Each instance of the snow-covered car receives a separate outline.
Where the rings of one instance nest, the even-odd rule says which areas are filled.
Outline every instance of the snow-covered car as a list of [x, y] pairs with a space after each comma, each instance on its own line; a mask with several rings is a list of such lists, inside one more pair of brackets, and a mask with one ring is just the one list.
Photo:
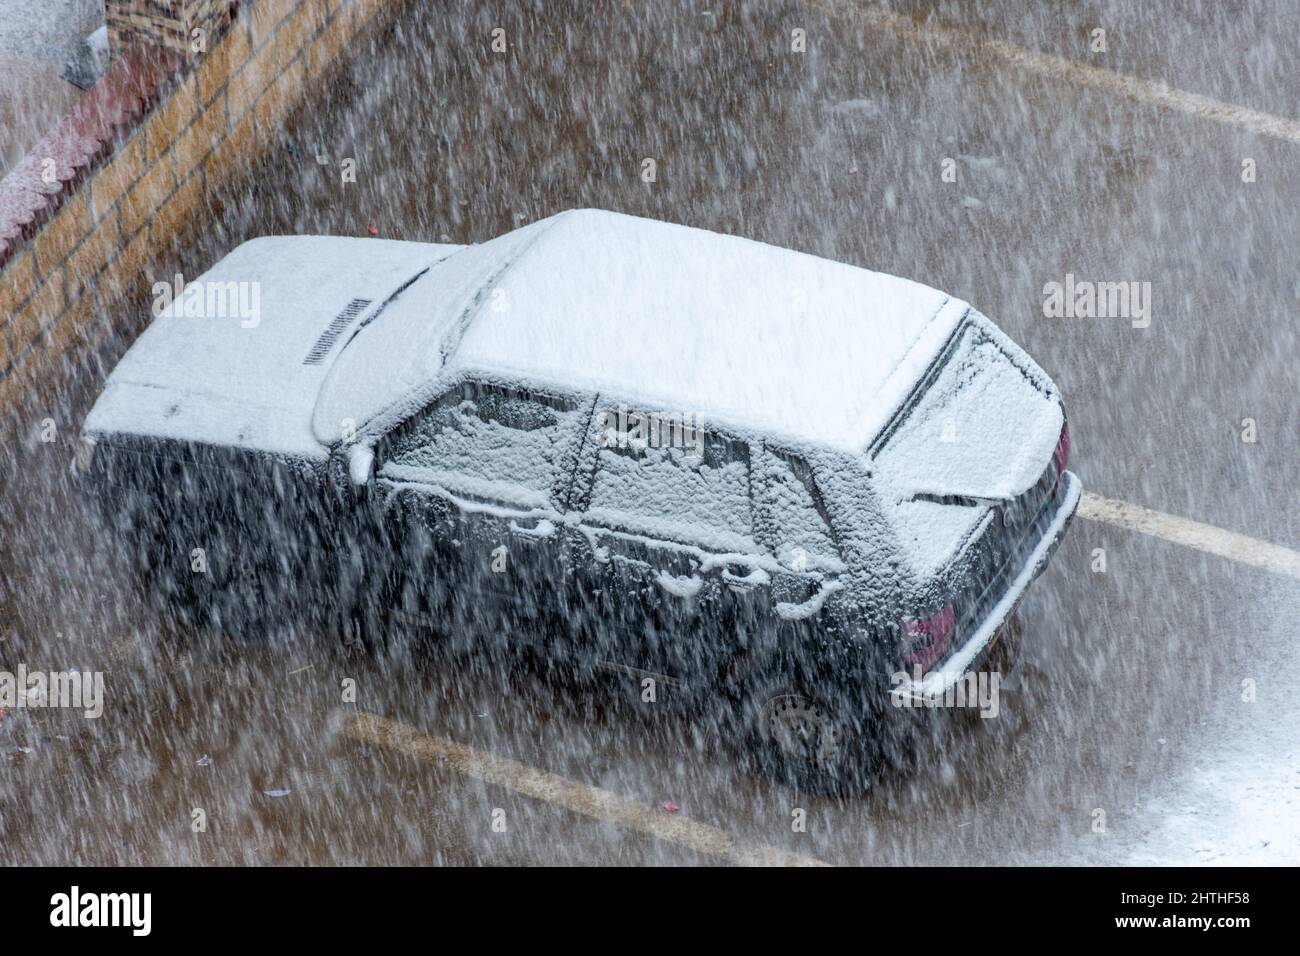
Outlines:
[[117, 365], [86, 422], [77, 468], [113, 525], [154, 573], [160, 595], [227, 629], [267, 627], [286, 616], [327, 626], [342, 616], [363, 629], [423, 627], [484, 642], [531, 643], [556, 656], [616, 668], [638, 680], [723, 693], [771, 766], [799, 784], [866, 778], [880, 761], [888, 697], [941, 692], [982, 661], [1021, 594], [1048, 559], [1079, 502], [1080, 482], [1067, 470], [1068, 430], [1059, 391], [1025, 353], [969, 304], [914, 282], [730, 236], [606, 212], [567, 211], [473, 247], [330, 237], [266, 237], [242, 244], [196, 282], [201, 290], [256, 288], [260, 315], [205, 316], [204, 297], [182, 290]]

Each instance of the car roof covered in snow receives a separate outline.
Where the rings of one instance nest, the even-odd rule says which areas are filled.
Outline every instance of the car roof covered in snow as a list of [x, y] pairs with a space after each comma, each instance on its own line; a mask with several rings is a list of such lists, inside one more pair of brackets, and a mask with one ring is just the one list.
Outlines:
[[433, 267], [348, 345], [326, 383], [316, 410], [316, 432], [323, 441], [335, 440], [340, 420], [390, 422], [427, 401], [452, 372], [475, 369], [503, 379], [599, 392], [649, 410], [697, 414], [705, 420], [852, 452], [862, 451], [924, 372], [967, 308], [965, 304], [919, 283], [732, 236], [604, 211], [575, 209], [451, 255]]

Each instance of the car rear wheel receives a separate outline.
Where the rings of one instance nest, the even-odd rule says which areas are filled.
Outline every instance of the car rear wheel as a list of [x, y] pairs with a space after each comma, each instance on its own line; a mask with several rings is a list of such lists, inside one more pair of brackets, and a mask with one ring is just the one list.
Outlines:
[[733, 678], [739, 714], [750, 749], [763, 772], [780, 782], [806, 792], [847, 796], [858, 795], [871, 787], [883, 764], [882, 720], [878, 709], [870, 707], [827, 682], [810, 679], [776, 665], [759, 668], [747, 666]]

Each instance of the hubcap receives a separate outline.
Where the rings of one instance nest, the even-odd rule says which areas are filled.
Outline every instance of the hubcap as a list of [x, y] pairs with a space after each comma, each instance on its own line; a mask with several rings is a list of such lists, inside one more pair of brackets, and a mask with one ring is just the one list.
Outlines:
[[761, 726], [765, 741], [778, 747], [785, 756], [796, 761], [812, 764], [828, 764], [834, 761], [840, 745], [840, 732], [832, 716], [815, 702], [801, 695], [790, 694], [773, 697], [763, 708]]

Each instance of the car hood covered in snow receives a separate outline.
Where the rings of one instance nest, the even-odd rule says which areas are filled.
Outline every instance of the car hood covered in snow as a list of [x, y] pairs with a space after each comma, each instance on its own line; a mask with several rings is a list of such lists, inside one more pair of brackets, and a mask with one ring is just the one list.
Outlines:
[[[325, 449], [311, 432], [311, 415], [327, 370], [348, 341], [390, 298], [424, 270], [461, 247], [361, 238], [288, 236], [259, 238], [242, 244], [197, 280], [186, 279], [187, 292], [153, 321], [113, 371], [86, 421], [85, 432], [93, 437], [117, 433], [181, 440], [305, 457], [323, 457]], [[230, 291], [229, 298], [208, 297], [208, 290]], [[243, 312], [227, 307], [240, 295]]]

